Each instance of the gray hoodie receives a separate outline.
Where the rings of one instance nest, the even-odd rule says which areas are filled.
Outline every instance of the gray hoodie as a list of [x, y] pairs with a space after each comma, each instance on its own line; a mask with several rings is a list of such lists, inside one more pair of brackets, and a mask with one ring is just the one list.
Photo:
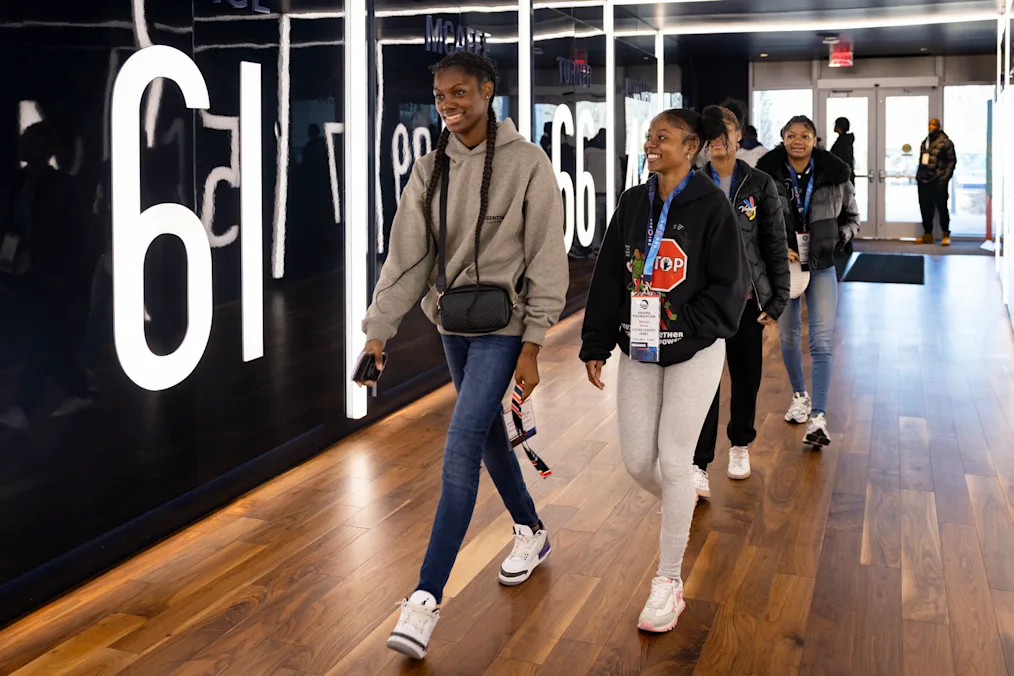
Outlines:
[[[543, 345], [547, 329], [557, 321], [565, 305], [569, 282], [568, 258], [564, 249], [564, 224], [561, 195], [551, 163], [542, 148], [523, 139], [509, 119], [498, 125], [487, 213], [481, 236], [479, 263], [482, 284], [495, 284], [512, 293], [523, 274], [524, 281], [511, 323], [498, 334], [523, 337], [523, 341]], [[424, 291], [422, 307], [428, 318], [440, 328], [436, 299], [436, 246], [439, 224], [439, 187], [433, 197], [433, 238], [427, 251], [424, 205], [426, 188], [433, 171], [437, 153], [433, 151], [416, 162], [392, 226], [387, 258], [362, 327], [368, 339], [385, 342], [394, 337], [403, 318]], [[470, 150], [452, 134], [445, 150], [450, 160], [446, 270], [448, 289], [475, 283], [474, 244], [487, 142]]]

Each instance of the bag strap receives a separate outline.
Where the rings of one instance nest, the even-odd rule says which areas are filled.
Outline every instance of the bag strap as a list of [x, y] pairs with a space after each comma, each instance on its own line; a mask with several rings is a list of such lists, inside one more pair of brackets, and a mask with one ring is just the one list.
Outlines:
[[[446, 256], [447, 218], [449, 187], [450, 158], [446, 157], [441, 174], [439, 211], [438, 260], [438, 268], [436, 282], [436, 290], [441, 296], [446, 290]], [[526, 269], [524, 269], [515, 286], [514, 290], [517, 297], [523, 291]]]
[[446, 157], [443, 168], [442, 167], [439, 209], [438, 268], [436, 286], [438, 293], [442, 295], [446, 289], [446, 256], [447, 218], [449, 183], [450, 157]]

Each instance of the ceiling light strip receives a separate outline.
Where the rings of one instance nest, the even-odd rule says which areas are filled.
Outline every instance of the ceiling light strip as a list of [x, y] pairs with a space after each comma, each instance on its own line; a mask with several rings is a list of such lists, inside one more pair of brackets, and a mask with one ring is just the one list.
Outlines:
[[[991, 10], [981, 10], [933, 14], [896, 16], [892, 17], [860, 17], [813, 19], [800, 19], [796, 21], [774, 21], [768, 22], [743, 19], [725, 21], [683, 22], [678, 26], [662, 29], [665, 35], [693, 35], [791, 32], [816, 32], [828, 30], [855, 30], [877, 28], [891, 28], [924, 25], [934, 25], [983, 21], [996, 21], [997, 13]], [[652, 33], [645, 31], [626, 31], [616, 34], [627, 37]]]

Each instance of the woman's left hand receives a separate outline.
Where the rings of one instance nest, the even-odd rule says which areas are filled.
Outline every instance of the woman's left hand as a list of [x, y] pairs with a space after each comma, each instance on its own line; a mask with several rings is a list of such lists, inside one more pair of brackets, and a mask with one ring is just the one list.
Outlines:
[[765, 326], [769, 326], [777, 322], [766, 314], [766, 312], [761, 312], [757, 319], [757, 322]]
[[526, 401], [531, 395], [540, 382], [537, 358], [540, 350], [540, 346], [530, 343], [525, 343], [518, 361], [515, 376], [515, 380], [518, 385], [522, 387], [522, 402]]

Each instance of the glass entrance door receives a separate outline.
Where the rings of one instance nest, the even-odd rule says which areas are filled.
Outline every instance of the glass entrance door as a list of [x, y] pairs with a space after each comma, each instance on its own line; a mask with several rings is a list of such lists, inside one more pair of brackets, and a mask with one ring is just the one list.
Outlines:
[[921, 143], [928, 133], [927, 126], [931, 118], [940, 116], [937, 98], [933, 89], [888, 89], [878, 91], [878, 151], [879, 163], [877, 179], [878, 209], [876, 236], [880, 238], [896, 239], [921, 237], [923, 233], [916, 178]]
[[835, 132], [836, 122], [840, 117], [848, 120], [849, 132], [852, 136], [856, 179], [856, 197], [861, 218], [860, 237], [876, 237], [875, 229], [869, 226], [875, 222], [876, 190], [875, 173], [870, 158], [875, 157], [876, 125], [876, 96], [873, 90], [828, 91], [822, 101], [822, 113], [825, 127], [822, 131], [827, 150], [831, 150], [840, 137]]

